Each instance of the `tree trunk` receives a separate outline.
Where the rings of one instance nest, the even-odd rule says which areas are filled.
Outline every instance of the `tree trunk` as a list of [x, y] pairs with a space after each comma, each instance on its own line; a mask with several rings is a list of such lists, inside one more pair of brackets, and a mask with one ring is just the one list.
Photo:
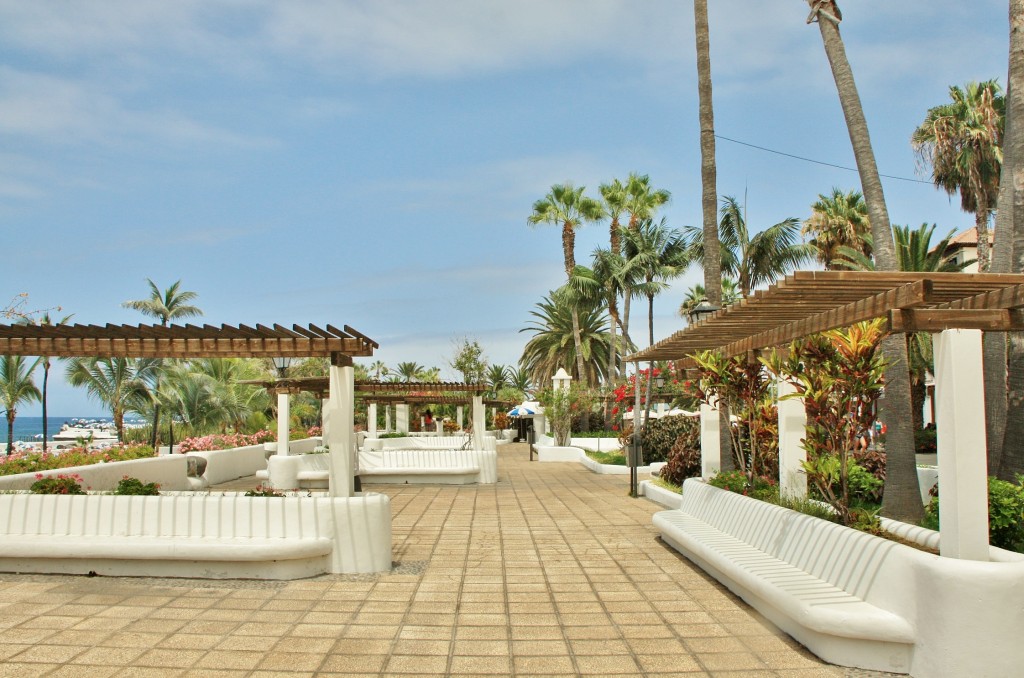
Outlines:
[[44, 358], [43, 367], [44, 377], [43, 375], [42, 396], [41, 402], [42, 408], [42, 432], [43, 436], [42, 447], [43, 454], [47, 453], [48, 425], [47, 403], [48, 375], [50, 366], [48, 358]]
[[[1002, 459], [1004, 435], [1007, 422], [1007, 335], [1002, 332], [984, 332], [983, 337], [983, 366], [988, 474], [998, 476]], [[1013, 250], [1012, 165], [1011, 150], [1008, 144], [1004, 142], [999, 192], [997, 206], [1004, 207], [996, 211], [994, 244], [990, 266], [990, 273], [1010, 273]], [[1012, 119], [1007, 106], [1005, 125], [1004, 140], [1012, 138]], [[1008, 87], [1007, 100], [1012, 96]]]
[[[1010, 0], [1009, 7], [1010, 42], [1007, 99], [1007, 115], [1010, 122], [1004, 137], [1004, 147], [1008, 152], [1008, 159], [1004, 156], [1004, 177], [1008, 169], [1011, 182], [1009, 206], [1000, 201], [1000, 211], [1009, 208], [1012, 214], [1012, 255], [1011, 272], [1024, 272], [1024, 147], [1024, 125], [1012, 125], [1013, 120], [1024, 120], [1024, 0]], [[1008, 333], [1007, 396], [1006, 425], [999, 474], [1002, 479], [1012, 479], [1015, 474], [1024, 472], [1024, 333]]]
[[987, 208], [980, 208], [976, 216], [976, 227], [978, 238], [977, 250], [978, 268], [978, 272], [988, 272], [990, 269], [990, 252], [988, 231], [989, 211]]
[[916, 380], [911, 383], [911, 407], [913, 422], [913, 429], [915, 432], [924, 428], [924, 408], [927, 392], [927, 386], [923, 380]]
[[[880, 271], [898, 271], [894, 243], [883, 191], [872, 148], [868, 129], [852, 72], [838, 27], [838, 21], [839, 11], [834, 2], [819, 3], [815, 0], [808, 0], [809, 5], [816, 9], [812, 19], [817, 19], [825, 50], [833, 74], [859, 171], [873, 237], [876, 269]], [[885, 374], [885, 396], [880, 417], [887, 427], [887, 475], [883, 498], [882, 512], [885, 516], [917, 523], [924, 515], [918, 487], [914, 438], [910, 408], [910, 383], [905, 339], [901, 336], [889, 336], [881, 342], [881, 351], [887, 363]]]
[[14, 417], [11, 410], [7, 410], [6, 416], [8, 427], [8, 431], [6, 451], [6, 456], [10, 456], [13, 450], [13, 431]]
[[705, 293], [710, 304], [722, 307], [721, 266], [721, 255], [718, 237], [717, 210], [716, 162], [709, 30], [707, 0], [694, 0], [698, 82], [701, 163], [704, 252], [703, 268]]

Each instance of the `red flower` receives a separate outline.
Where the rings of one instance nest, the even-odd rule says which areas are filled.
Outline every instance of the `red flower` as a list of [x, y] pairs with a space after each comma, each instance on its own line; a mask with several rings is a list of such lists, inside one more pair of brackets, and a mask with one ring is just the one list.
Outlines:
[[619, 426], [613, 424], [611, 428], [612, 428], [613, 431], [617, 431], [619, 430]]

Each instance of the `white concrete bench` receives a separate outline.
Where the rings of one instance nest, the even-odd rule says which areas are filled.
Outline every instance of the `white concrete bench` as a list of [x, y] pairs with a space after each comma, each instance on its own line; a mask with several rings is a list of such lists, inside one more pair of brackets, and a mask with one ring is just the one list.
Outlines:
[[904, 612], [911, 592], [895, 583], [909, 563], [891, 554], [907, 547], [744, 496], [715, 488], [693, 478], [685, 482], [680, 509], [656, 513], [653, 520], [662, 538], [828, 662], [887, 671], [907, 671], [915, 640], [914, 625]]
[[391, 528], [390, 501], [384, 494], [368, 493], [353, 498], [247, 497], [240, 495], [203, 495], [135, 496], [89, 495], [81, 496], [16, 494], [0, 495], [0, 571], [53, 573], [216, 578], [295, 579], [330, 572], [375, 572], [391, 570]]
[[188, 452], [185, 456], [201, 457], [206, 460], [205, 472], [199, 478], [190, 478], [193, 489], [199, 489], [254, 475], [266, 469], [266, 451], [263, 444], [222, 450]]
[[[361, 449], [372, 451], [387, 450], [427, 449], [471, 449], [475, 445], [472, 436], [463, 435], [445, 436], [429, 435], [431, 436], [409, 436], [393, 438], [367, 438]], [[484, 435], [483, 440], [483, 450], [495, 451], [497, 442], [495, 438]]]
[[495, 450], [431, 449], [408, 449], [404, 450], [362, 450], [359, 456], [359, 474], [363, 483], [437, 483], [444, 484], [495, 483], [497, 479], [497, 456]]
[[664, 540], [822, 658], [835, 664], [910, 674], [919, 678], [936, 678], [955, 675], [1014, 675], [1024, 662], [1024, 646], [1018, 639], [1024, 620], [1024, 562], [1018, 554], [1006, 554], [1003, 562], [979, 562], [940, 557], [871, 535], [710, 486], [695, 478], [684, 482], [681, 508], [657, 513], [652, 520]]

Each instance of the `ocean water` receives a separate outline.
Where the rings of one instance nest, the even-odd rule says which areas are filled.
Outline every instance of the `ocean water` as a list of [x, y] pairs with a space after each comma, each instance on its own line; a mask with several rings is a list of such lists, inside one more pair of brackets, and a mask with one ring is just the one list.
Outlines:
[[[43, 418], [38, 416], [28, 416], [18, 415], [15, 419], [14, 424], [13, 437], [15, 441], [34, 441], [36, 435], [41, 435], [43, 430]], [[91, 421], [113, 421], [109, 418], [99, 417], [48, 416], [47, 432], [50, 440], [55, 433], [59, 432], [62, 425], [76, 419], [85, 419]], [[6, 418], [0, 416], [0, 442], [7, 443], [7, 431]]]

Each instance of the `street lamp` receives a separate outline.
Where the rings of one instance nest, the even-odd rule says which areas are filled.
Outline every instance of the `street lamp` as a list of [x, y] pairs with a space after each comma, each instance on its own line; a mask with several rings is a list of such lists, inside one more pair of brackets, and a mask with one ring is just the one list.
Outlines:
[[[279, 383], [277, 390], [278, 406], [278, 415], [277, 456], [288, 456], [289, 450], [289, 437], [290, 409], [288, 389]], [[272, 357], [273, 363], [278, 372], [278, 382], [282, 381], [286, 376], [288, 368], [293, 364], [295, 358], [284, 356]]]
[[688, 314], [688, 319], [691, 326], [703, 321], [721, 309], [720, 307], [712, 304], [706, 299], [702, 299], [700, 303], [692, 309]]
[[553, 386], [554, 390], [558, 391], [561, 390], [568, 390], [572, 379], [570, 375], [566, 372], [564, 368], [560, 367], [556, 373], [552, 378]]

